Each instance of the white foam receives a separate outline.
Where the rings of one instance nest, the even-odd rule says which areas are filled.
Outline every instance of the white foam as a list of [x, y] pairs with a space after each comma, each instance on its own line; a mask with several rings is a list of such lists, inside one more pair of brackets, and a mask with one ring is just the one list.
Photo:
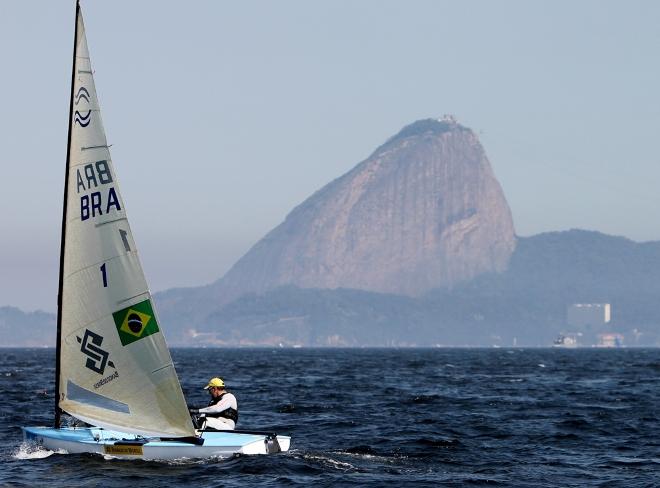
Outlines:
[[301, 456], [305, 459], [320, 462], [327, 465], [339, 470], [350, 470], [357, 469], [352, 464], [340, 461], [326, 456], [308, 453]]
[[49, 450], [41, 446], [36, 445], [34, 444], [24, 443], [19, 446], [16, 452], [13, 453], [13, 458], [23, 460], [37, 459], [41, 459], [46, 458], [54, 454], [64, 454], [67, 452], [62, 450], [54, 451]]

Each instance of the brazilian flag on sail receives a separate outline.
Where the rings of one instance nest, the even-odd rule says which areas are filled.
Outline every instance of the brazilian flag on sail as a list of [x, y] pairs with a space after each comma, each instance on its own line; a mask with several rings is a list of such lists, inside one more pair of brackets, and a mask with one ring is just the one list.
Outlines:
[[125, 346], [155, 333], [159, 331], [159, 329], [153, 309], [150, 300], [148, 299], [129, 307], [113, 313], [113, 317], [122, 345]]

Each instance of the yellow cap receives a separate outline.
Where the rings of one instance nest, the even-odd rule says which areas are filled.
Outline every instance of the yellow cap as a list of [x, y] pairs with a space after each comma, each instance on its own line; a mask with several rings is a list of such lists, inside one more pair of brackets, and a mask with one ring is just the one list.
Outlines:
[[208, 389], [212, 387], [216, 387], [223, 388], [225, 387], [224, 381], [220, 378], [216, 377], [213, 377], [209, 382], [204, 388], [204, 389]]

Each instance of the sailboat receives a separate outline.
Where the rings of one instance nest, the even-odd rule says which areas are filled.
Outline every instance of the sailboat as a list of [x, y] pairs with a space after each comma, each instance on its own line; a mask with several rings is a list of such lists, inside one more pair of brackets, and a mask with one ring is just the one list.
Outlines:
[[[61, 245], [58, 305], [54, 427], [23, 427], [24, 439], [54, 451], [70, 453], [94, 453], [122, 458], [163, 459], [226, 457], [238, 454], [267, 454], [289, 450], [290, 437], [259, 431], [221, 431], [199, 430], [193, 425], [138, 256], [103, 127], [80, 5], [76, 2], [76, 14]], [[68, 414], [82, 426], [63, 426], [62, 413]]]

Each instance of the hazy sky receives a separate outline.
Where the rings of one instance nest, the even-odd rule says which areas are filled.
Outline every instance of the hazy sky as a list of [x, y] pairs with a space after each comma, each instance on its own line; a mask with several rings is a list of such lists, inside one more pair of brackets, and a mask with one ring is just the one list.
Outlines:
[[[414, 120], [451, 113], [478, 133], [511, 207], [518, 236], [572, 228], [592, 229], [640, 240], [660, 240], [659, 144], [660, 116], [660, 2], [650, 1], [316, 1], [86, 1], [82, 2], [95, 77], [107, 135], [134, 234], [152, 291], [209, 283], [220, 277], [243, 253], [309, 195], [368, 156], [380, 143]], [[0, 304], [55, 311], [57, 276], [74, 20], [74, 0], [0, 1], [1, 112], [0, 183]]]

